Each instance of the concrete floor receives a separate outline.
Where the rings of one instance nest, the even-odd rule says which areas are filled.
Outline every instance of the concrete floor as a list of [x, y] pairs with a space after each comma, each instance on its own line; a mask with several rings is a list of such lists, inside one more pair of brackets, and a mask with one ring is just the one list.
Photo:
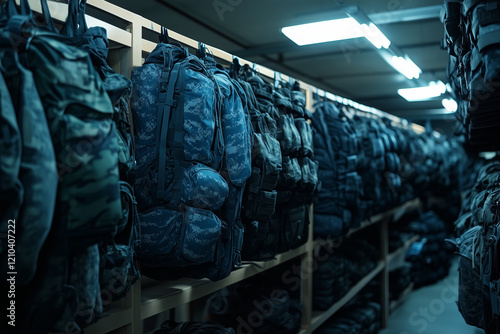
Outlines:
[[420, 288], [411, 293], [405, 302], [390, 315], [388, 327], [378, 333], [380, 334], [484, 334], [484, 331], [472, 326], [466, 324], [458, 310], [456, 303], [458, 295], [458, 275], [457, 268], [455, 263], [450, 270], [450, 275], [446, 278], [433, 285]]

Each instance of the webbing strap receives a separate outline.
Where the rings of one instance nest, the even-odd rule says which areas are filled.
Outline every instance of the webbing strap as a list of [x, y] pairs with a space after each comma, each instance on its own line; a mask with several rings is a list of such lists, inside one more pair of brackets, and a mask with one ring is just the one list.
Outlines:
[[500, 43], [500, 29], [498, 30], [492, 31], [484, 34], [479, 37], [477, 43], [478, 48], [481, 52], [485, 47], [492, 45]]
[[331, 141], [329, 137], [329, 133], [324, 115], [324, 108], [325, 110], [328, 105], [324, 102], [322, 103], [323, 107], [323, 112], [318, 113], [320, 118], [319, 124], [321, 127], [323, 131], [323, 136], [325, 140], [329, 154], [328, 155], [331, 161], [333, 167], [334, 165], [335, 167], [335, 161], [333, 160], [332, 153], [336, 151], [332, 147]]
[[470, 10], [476, 6], [479, 2], [483, 2], [485, 0], [465, 0], [463, 3], [463, 13], [466, 15], [468, 12]]
[[[171, 198], [171, 204], [175, 206], [181, 204], [182, 182], [184, 173], [184, 169], [188, 167], [188, 163], [185, 162], [183, 142], [184, 140], [184, 91], [181, 91], [178, 99], [180, 108], [176, 110], [172, 117], [173, 127], [173, 136], [172, 157], [174, 161], [174, 166], [173, 181]], [[178, 75], [180, 83], [179, 82], [180, 87], [184, 87], [184, 77], [181, 72]], [[183, 69], [179, 69], [180, 65], [178, 62], [179, 68], [177, 68], [177, 72], [183, 71]]]
[[482, 58], [478, 50], [476, 49], [471, 52], [470, 61], [470, 68], [472, 71], [476, 70], [479, 65], [481, 64], [482, 60]]
[[[175, 90], [175, 85], [177, 81], [179, 72], [180, 63], [174, 64], [174, 66], [170, 74], [170, 78], [168, 81], [168, 86], [166, 92], [162, 92], [160, 87], [160, 93], [159, 114], [161, 109], [161, 121], [159, 147], [159, 165], [158, 176], [157, 195], [157, 199], [164, 199], [165, 183], [166, 154], [167, 152], [167, 137], [169, 125], [169, 120], [171, 115], [172, 107], [177, 106], [173, 98]], [[162, 77], [162, 81], [167, 79]]]

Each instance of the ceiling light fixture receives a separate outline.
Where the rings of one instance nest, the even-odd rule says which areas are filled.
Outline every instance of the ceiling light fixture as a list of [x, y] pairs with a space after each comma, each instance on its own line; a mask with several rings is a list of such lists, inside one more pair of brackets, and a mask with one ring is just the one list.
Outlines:
[[403, 57], [399, 56], [393, 56], [387, 59], [389, 64], [390, 65], [399, 72], [409, 79], [414, 79], [412, 78], [418, 79], [422, 70], [407, 56]]
[[423, 101], [429, 100], [433, 98], [438, 97], [446, 92], [446, 85], [441, 81], [436, 82], [431, 82], [428, 86], [413, 88], [399, 89], [397, 93], [408, 101], [408, 102]]
[[367, 38], [378, 50], [382, 47], [386, 49], [390, 46], [391, 42], [390, 41], [380, 30], [374, 23], [370, 22], [367, 26], [367, 24], [361, 24], [361, 28], [363, 32], [365, 38]]
[[360, 24], [354, 17], [348, 17], [339, 19], [322, 21], [285, 27], [281, 29], [282, 33], [298, 45], [300, 46], [328, 42], [364, 37], [369, 41], [377, 48], [388, 48], [391, 42], [380, 30], [376, 25], [371, 22]]
[[452, 99], [443, 99], [442, 102], [443, 107], [449, 112], [452, 113], [457, 111], [458, 106], [456, 101]]
[[281, 29], [283, 34], [300, 46], [328, 42], [363, 37], [363, 33], [360, 28], [359, 24], [354, 18], [349, 17], [340, 19], [323, 21], [304, 24], [285, 27]]

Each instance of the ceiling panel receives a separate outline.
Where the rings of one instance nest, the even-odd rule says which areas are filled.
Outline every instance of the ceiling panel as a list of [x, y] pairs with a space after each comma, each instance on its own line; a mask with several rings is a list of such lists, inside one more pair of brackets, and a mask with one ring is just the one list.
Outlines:
[[[382, 96], [390, 96], [394, 94], [407, 80], [403, 75], [396, 73], [389, 73], [387, 74], [367, 74], [362, 77], [356, 76], [351, 77], [347, 76], [342, 78], [330, 79], [326, 79], [325, 82], [331, 85], [340, 87], [349, 92], [358, 99], [364, 99]], [[374, 85], [373, 82], [384, 82], [384, 85]]]
[[287, 61], [285, 59], [285, 63], [293, 67], [302, 69], [308, 73], [314, 78], [331, 77], [341, 75], [355, 75], [359, 74], [384, 71], [390, 72], [393, 69], [379, 56], [373, 51], [371, 52], [340, 54], [335, 54], [328, 56], [316, 57], [312, 60], [305, 58], [297, 60]]
[[415, 21], [380, 24], [380, 29], [392, 42], [392, 46], [407, 54], [423, 71], [419, 80], [409, 80], [397, 72], [381, 58], [370, 43], [364, 38], [299, 47], [285, 37], [279, 30], [284, 26], [300, 22], [309, 22], [316, 18], [332, 18], [340, 13], [339, 9], [348, 6], [357, 6], [368, 15], [375, 14], [394, 21], [401, 18], [401, 11], [428, 6], [442, 5], [442, 0], [314, 0], [308, 1], [296, 0], [142, 0], [109, 0], [117, 5], [127, 8], [170, 29], [192, 38], [304, 81], [331, 92], [389, 112], [412, 111], [442, 108], [440, 100], [415, 103], [408, 103], [397, 94], [397, 89], [425, 85], [430, 81], [440, 80], [446, 81], [447, 52], [439, 48], [443, 37], [443, 24], [438, 20], [439, 8], [425, 19]]

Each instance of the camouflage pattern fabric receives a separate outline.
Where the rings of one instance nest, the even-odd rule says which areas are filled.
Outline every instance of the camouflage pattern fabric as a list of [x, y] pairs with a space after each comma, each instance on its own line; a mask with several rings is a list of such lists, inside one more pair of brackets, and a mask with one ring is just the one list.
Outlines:
[[65, 286], [72, 291], [71, 297], [66, 300], [64, 313], [54, 326], [53, 331], [67, 333], [67, 332], [76, 333], [81, 332], [83, 328], [97, 321], [102, 315], [102, 305], [101, 292], [99, 284], [99, 252], [98, 245], [94, 245], [74, 254], [70, 257], [69, 276]]
[[197, 164], [190, 167], [185, 171], [182, 183], [182, 188], [181, 201], [187, 205], [199, 208], [207, 209], [215, 211], [220, 209], [226, 200], [228, 195], [228, 185], [224, 178], [214, 170], [202, 164]]
[[[134, 119], [134, 125], [136, 130], [137, 166], [138, 170], [148, 167], [156, 157], [156, 147], [157, 143], [155, 136], [158, 130], [157, 108], [159, 102], [158, 98], [159, 92], [159, 78], [162, 72], [164, 60], [164, 53], [172, 52], [172, 62], [177, 62], [186, 57], [179, 48], [174, 46], [160, 43], [147, 58], [144, 65], [133, 70], [132, 75], [133, 89], [131, 103]], [[184, 104], [179, 108], [184, 112], [183, 138], [185, 161], [200, 162], [212, 168], [218, 159], [214, 159], [212, 147], [215, 136], [215, 126], [219, 119], [214, 113], [216, 103], [214, 82], [205, 76], [188, 68], [186, 71]], [[201, 140], [208, 138], [212, 140]]]
[[112, 307], [111, 303], [124, 297], [134, 283], [140, 278], [140, 274], [136, 266], [133, 258], [134, 254], [133, 248], [129, 245], [110, 242], [100, 247], [100, 262], [99, 277], [103, 309], [108, 309]]
[[[136, 132], [137, 168], [135, 185], [141, 224], [141, 244], [137, 252], [143, 275], [158, 279], [174, 279], [182, 277], [205, 277], [215, 280], [228, 276], [233, 266], [233, 259], [237, 259], [235, 247], [241, 239], [236, 210], [227, 214], [233, 220], [227, 223], [221, 220], [213, 211], [219, 211], [228, 198], [228, 180], [243, 185], [248, 175], [246, 160], [251, 153], [240, 151], [249, 143], [248, 134], [249, 127], [242, 102], [227, 76], [218, 73], [219, 79], [197, 58], [189, 54], [182, 48], [161, 42], [148, 57], [144, 65], [132, 72], [133, 89], [131, 103]], [[224, 151], [224, 139], [229, 140], [229, 150]], [[228, 109], [225, 115], [221, 111], [225, 102]], [[225, 153], [225, 164], [221, 165]], [[228, 133], [223, 134], [224, 126]]]
[[44, 106], [55, 151], [60, 182], [58, 191], [57, 206], [64, 211], [67, 218], [65, 229], [68, 237], [73, 238], [72, 246], [76, 247], [93, 244], [101, 240], [108, 234], [114, 233], [122, 215], [120, 199], [116, 129], [112, 121], [113, 108], [100, 79], [94, 69], [87, 53], [77, 48], [65, 44], [52, 34], [39, 34], [32, 39], [29, 50], [21, 55], [22, 62], [33, 72], [36, 85]]
[[[181, 194], [181, 202], [190, 206], [213, 210], [218, 210], [227, 198], [228, 188], [227, 183], [223, 177], [213, 169], [202, 164], [195, 164], [189, 167], [182, 168], [183, 172]], [[143, 175], [137, 175], [135, 187], [140, 210], [145, 210], [149, 207], [148, 204], [155, 201], [155, 196], [158, 183], [157, 180], [157, 174], [151, 173]], [[173, 179], [174, 177], [173, 168], [166, 169], [166, 187], [164, 193], [164, 197], [167, 203], [172, 200], [173, 186]]]
[[19, 178], [22, 149], [21, 134], [18, 126], [15, 112], [8, 89], [1, 72], [0, 73], [0, 154], [2, 158], [0, 161], [0, 199], [3, 204], [0, 213], [0, 231], [1, 235], [0, 252], [2, 255], [2, 263], [6, 264], [7, 260], [3, 258], [7, 255], [7, 239], [8, 219], [17, 219], [19, 210], [21, 206], [23, 194], [23, 187]]
[[[36, 89], [32, 74], [19, 64], [15, 50], [1, 50], [0, 55], [4, 66], [3, 70], [18, 118], [22, 140], [22, 154], [19, 178], [23, 186], [24, 191], [23, 202], [16, 221], [16, 247], [22, 249], [22, 253], [16, 257], [16, 267], [19, 277], [16, 282], [17, 285], [24, 285], [32, 279], [36, 270], [39, 253], [51, 227], [56, 199], [58, 180], [54, 151], [43, 107]], [[2, 268], [4, 273], [8, 272], [7, 268], [8, 260], [2, 261]], [[10, 219], [17, 218], [12, 215]]]
[[196, 264], [200, 264], [211, 261], [214, 257], [217, 249], [216, 245], [221, 235], [221, 229], [224, 223], [211, 211], [186, 206], [183, 212], [159, 208], [144, 214], [140, 214], [141, 228], [141, 244], [137, 252], [139, 259], [143, 262], [157, 267], [166, 266], [184, 266]]
[[230, 77], [227, 72], [213, 68], [212, 70], [219, 85], [223, 97], [222, 118], [222, 125], [225, 148], [226, 164], [227, 171], [232, 184], [240, 187], [244, 185], [251, 173], [251, 133], [249, 128], [248, 121], [241, 99], [242, 89], [236, 81]]
[[[222, 125], [225, 148], [225, 168], [222, 173], [227, 173], [229, 189], [229, 195], [221, 211], [221, 219], [227, 223], [228, 229], [233, 232], [229, 233], [230, 243], [223, 242], [224, 248], [224, 255], [220, 258], [223, 264], [213, 269], [220, 271], [233, 266], [237, 267], [241, 265], [241, 252], [243, 245], [244, 230], [241, 218], [241, 211], [244, 188], [252, 172], [251, 159], [251, 152], [253, 144], [253, 134], [248, 107], [248, 99], [244, 90], [238, 82], [229, 76], [228, 72], [220, 68], [210, 56], [205, 56], [204, 61], [213, 72], [218, 83], [223, 97], [222, 114]], [[218, 276], [226, 275], [219, 272]]]

